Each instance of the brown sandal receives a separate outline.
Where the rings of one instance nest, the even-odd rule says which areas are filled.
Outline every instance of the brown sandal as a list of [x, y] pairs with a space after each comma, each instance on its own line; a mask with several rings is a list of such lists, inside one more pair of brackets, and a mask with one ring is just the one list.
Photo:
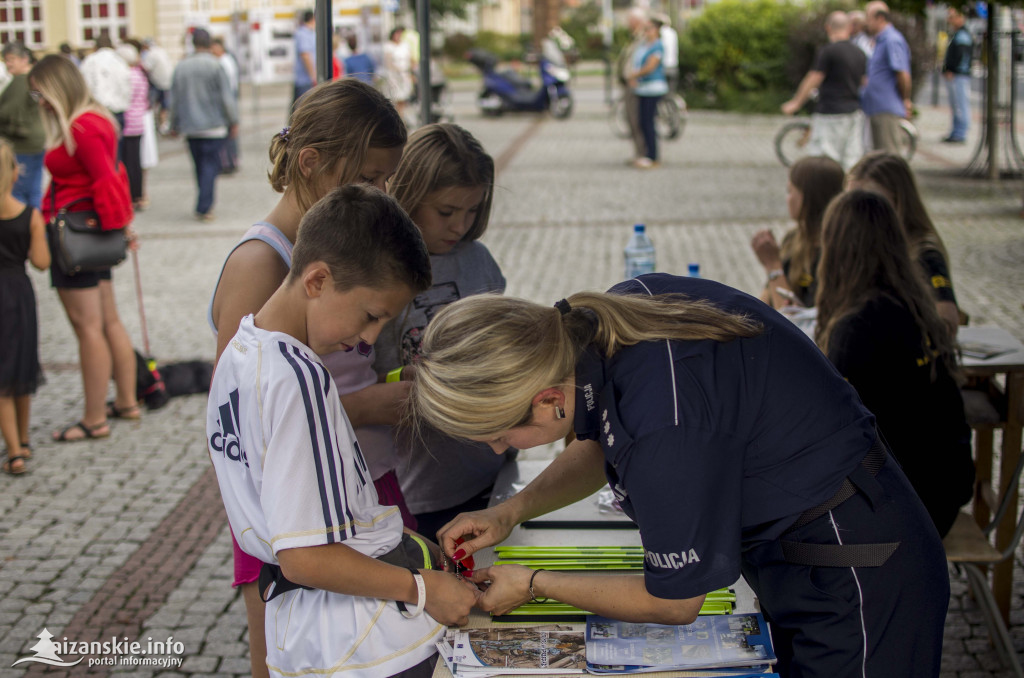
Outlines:
[[[110, 434], [109, 425], [107, 421], [101, 423], [90, 427], [80, 421], [67, 427], [58, 433], [54, 434], [53, 439], [58, 442], [76, 442], [84, 440], [92, 439], [107, 438]], [[80, 437], [75, 437], [69, 438], [67, 434], [76, 429], [82, 430], [83, 435]], [[107, 428], [105, 432], [101, 433], [97, 433], [100, 429]]]
[[107, 403], [107, 415], [108, 419], [119, 419], [135, 421], [141, 419], [141, 409], [139, 404], [123, 408], [118, 408], [115, 403], [112, 401]]
[[26, 473], [28, 469], [25, 463], [27, 458], [22, 455], [17, 455], [15, 456], [9, 457], [2, 463], [2, 471], [10, 475], [15, 476]]

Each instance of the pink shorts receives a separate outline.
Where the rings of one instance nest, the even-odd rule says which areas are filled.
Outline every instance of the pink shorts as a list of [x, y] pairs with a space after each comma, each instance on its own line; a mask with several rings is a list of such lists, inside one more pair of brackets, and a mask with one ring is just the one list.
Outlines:
[[[380, 504], [386, 506], [397, 506], [400, 511], [404, 526], [415, 531], [417, 522], [407, 507], [395, 474], [393, 470], [386, 473], [374, 482]], [[262, 561], [244, 552], [239, 546], [232, 531], [234, 574], [233, 587], [257, 581], [263, 564]]]

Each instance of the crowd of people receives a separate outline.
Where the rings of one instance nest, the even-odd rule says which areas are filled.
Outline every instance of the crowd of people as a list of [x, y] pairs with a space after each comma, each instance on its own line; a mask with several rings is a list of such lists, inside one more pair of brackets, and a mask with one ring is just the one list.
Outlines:
[[[829, 14], [824, 27], [829, 42], [819, 49], [809, 70], [801, 81], [793, 97], [781, 106], [782, 113], [793, 116], [815, 98], [810, 138], [806, 146], [809, 156], [825, 155], [835, 160], [847, 171], [858, 161], [866, 148], [899, 153], [901, 146], [901, 120], [913, 118], [911, 54], [906, 38], [893, 24], [890, 9], [883, 1], [875, 0], [867, 4], [864, 11], [835, 11]], [[965, 143], [970, 121], [969, 95], [974, 43], [964, 21], [968, 11], [951, 5], [946, 14], [951, 33], [946, 49], [942, 71], [947, 82], [952, 119], [951, 131], [941, 140], [945, 143]]]
[[[270, 187], [281, 196], [228, 253], [207, 307], [217, 355], [205, 431], [234, 542], [234, 580], [246, 602], [253, 675], [346, 672], [354, 676], [430, 676], [444, 625], [464, 624], [473, 606], [499, 613], [544, 596], [628, 622], [691, 623], [708, 592], [746, 577], [772, 626], [780, 673], [938, 675], [949, 583], [940, 539], [971, 494], [973, 468], [954, 351], [958, 313], [946, 251], [903, 158], [883, 150], [864, 155], [848, 168], [822, 154], [792, 166], [785, 198], [795, 226], [779, 242], [771, 232], [756, 233], [752, 246], [767, 275], [762, 300], [711, 281], [650, 273], [602, 292], [581, 292], [547, 305], [504, 296], [503, 271], [480, 240], [488, 227], [495, 181], [494, 159], [472, 134], [453, 123], [430, 124], [409, 134], [398, 104], [356, 76], [316, 84], [314, 62], [310, 83], [297, 84], [289, 124], [269, 140]], [[24, 100], [5, 102], [12, 112], [36, 111], [39, 129], [0, 147], [0, 315], [0, 352], [19, 359], [0, 361], [0, 428], [8, 449], [2, 470], [16, 476], [28, 468], [30, 397], [41, 381], [34, 296], [24, 263], [49, 272], [78, 341], [85, 399], [82, 419], [52, 434], [55, 442], [108, 437], [112, 419], [139, 419], [134, 353], [114, 303], [110, 269], [75, 273], [52, 261], [44, 224], [60, 209], [87, 199], [104, 229], [120, 230], [134, 247], [133, 210], [145, 207], [144, 164], [132, 158], [170, 91], [169, 131], [186, 137], [196, 168], [199, 219], [212, 219], [213, 184], [238, 128], [237, 89], [207, 30], [191, 34], [193, 49], [156, 92], [143, 44], [103, 42], [80, 64], [52, 54], [25, 69], [18, 46], [3, 52]], [[498, 543], [519, 523], [587, 496], [607, 484], [638, 527], [648, 554], [643, 575], [593, 578], [510, 565], [473, 570], [472, 553]], [[658, 150], [649, 115], [668, 85], [662, 25], [643, 19], [626, 63], [643, 144], [636, 167], [654, 167]], [[501, 505], [486, 507], [499, 469], [520, 449], [567, 439], [573, 441], [536, 481]], [[48, 198], [35, 205], [31, 187], [19, 188], [21, 155], [40, 154], [51, 179]], [[813, 341], [781, 312], [799, 306], [818, 310]], [[436, 562], [450, 558], [469, 567], [460, 575]], [[870, 3], [867, 17], [877, 28], [886, 18]], [[830, 36], [843, 36], [842, 20], [832, 15]], [[117, 396], [105, 402], [111, 377]]]

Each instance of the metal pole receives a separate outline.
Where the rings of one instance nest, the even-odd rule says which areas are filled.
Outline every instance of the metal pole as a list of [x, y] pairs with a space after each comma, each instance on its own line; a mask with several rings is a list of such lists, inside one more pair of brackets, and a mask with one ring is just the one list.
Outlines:
[[333, 79], [333, 47], [332, 40], [333, 36], [332, 17], [332, 0], [316, 0], [314, 13], [315, 23], [316, 47], [315, 53], [316, 59], [317, 82], [326, 82]]
[[431, 123], [430, 115], [432, 99], [430, 58], [431, 52], [430, 19], [429, 0], [416, 0], [418, 31], [420, 35], [419, 85], [420, 121], [421, 126]]
[[988, 178], [995, 181], [999, 178], [998, 138], [999, 134], [998, 125], [998, 77], [999, 41], [997, 21], [996, 17], [998, 9], [996, 3], [989, 3], [987, 21], [988, 38], [987, 89], [986, 95], [989, 106], [986, 111], [986, 125], [988, 148]]
[[614, 57], [612, 53], [614, 36], [613, 13], [612, 0], [602, 0], [602, 27], [605, 61], [605, 97], [607, 106], [611, 106], [613, 102], [613, 80], [612, 73], [613, 69], [612, 64]]

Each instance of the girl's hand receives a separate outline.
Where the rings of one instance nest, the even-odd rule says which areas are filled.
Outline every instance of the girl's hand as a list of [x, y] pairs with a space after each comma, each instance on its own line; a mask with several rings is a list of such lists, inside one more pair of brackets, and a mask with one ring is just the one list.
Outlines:
[[531, 596], [529, 592], [529, 582], [535, 571], [529, 568], [519, 565], [500, 565], [482, 569], [473, 573], [472, 581], [479, 583], [489, 582], [477, 603], [478, 608], [496, 615], [504, 614], [531, 600]]
[[751, 246], [760, 263], [769, 271], [783, 268], [780, 256], [780, 250], [773, 234], [770, 230], [765, 229], [757, 232], [753, 237], [751, 242]]
[[461, 514], [441, 528], [437, 534], [438, 542], [451, 559], [461, 561], [481, 549], [500, 543], [506, 539], [515, 525], [506, 519], [500, 505], [480, 511]]
[[470, 612], [481, 594], [480, 590], [472, 582], [458, 579], [451, 574], [433, 570], [421, 570], [427, 595], [425, 610], [431, 617], [440, 623], [450, 626], [461, 626], [468, 622]]

